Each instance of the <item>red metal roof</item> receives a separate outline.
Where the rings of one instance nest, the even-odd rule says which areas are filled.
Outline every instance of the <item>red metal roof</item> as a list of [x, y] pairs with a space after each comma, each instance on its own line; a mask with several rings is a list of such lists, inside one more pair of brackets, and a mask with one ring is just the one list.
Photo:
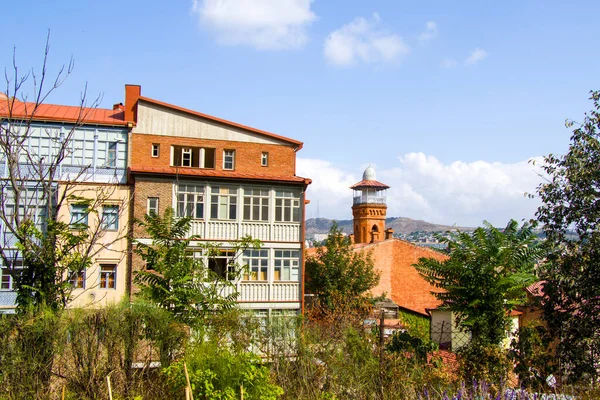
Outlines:
[[234, 179], [241, 179], [267, 181], [275, 181], [291, 183], [301, 183], [309, 185], [312, 179], [295, 176], [283, 176], [259, 174], [252, 174], [233, 171], [219, 171], [208, 169], [191, 168], [181, 167], [161, 167], [139, 166], [134, 166], [129, 170], [133, 173], [160, 174], [174, 175], [178, 174], [183, 177], [187, 176], [200, 177], [212, 177]]
[[303, 146], [303, 142], [261, 130], [227, 120], [219, 118], [181, 107], [146, 97], [140, 96], [138, 100], [144, 101], [150, 103], [175, 110], [195, 116], [238, 128], [255, 133], [284, 141], [297, 146], [296, 150], [300, 150]]
[[39, 104], [36, 109], [35, 103], [29, 102], [22, 102], [17, 100], [3, 99], [0, 102], [0, 117], [5, 117], [13, 119], [30, 119], [34, 121], [68, 122], [89, 124], [126, 126], [127, 124], [124, 118], [124, 110], [118, 110], [72, 106], [48, 104]]
[[371, 188], [378, 189], [386, 189], [391, 188], [387, 185], [382, 183], [375, 180], [363, 180], [351, 186], [350, 188], [353, 189]]

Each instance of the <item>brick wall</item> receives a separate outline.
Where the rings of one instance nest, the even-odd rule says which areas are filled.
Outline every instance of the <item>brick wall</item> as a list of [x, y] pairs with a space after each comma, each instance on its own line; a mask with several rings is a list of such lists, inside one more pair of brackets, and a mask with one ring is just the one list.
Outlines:
[[[169, 179], [149, 178], [137, 176], [135, 180], [133, 215], [136, 220], [143, 220], [144, 216], [147, 212], [147, 201], [148, 197], [159, 197], [159, 215], [163, 215], [166, 209], [172, 205], [173, 185], [173, 180]], [[143, 238], [147, 237], [144, 229], [136, 224], [133, 225], [133, 238]]]
[[[296, 154], [292, 146], [218, 140], [198, 139], [157, 135], [141, 134], [132, 134], [131, 145], [131, 166], [134, 171], [136, 166], [143, 167], [170, 167], [171, 145], [183, 146], [215, 148], [215, 171], [229, 172], [223, 169], [223, 150], [236, 150], [234, 172], [254, 174], [261, 174], [267, 176], [295, 176], [295, 170]], [[151, 156], [152, 144], [160, 144], [160, 154], [158, 158]], [[261, 166], [261, 158], [262, 152], [268, 152], [268, 166]], [[181, 174], [185, 174], [186, 167], [178, 167], [177, 172]], [[174, 175], [176, 169], [172, 167]]]

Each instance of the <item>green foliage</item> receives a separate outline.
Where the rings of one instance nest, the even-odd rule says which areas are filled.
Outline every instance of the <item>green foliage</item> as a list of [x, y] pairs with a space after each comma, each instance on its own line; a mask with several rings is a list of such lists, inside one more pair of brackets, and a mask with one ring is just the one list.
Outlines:
[[505, 385], [506, 383], [508, 372], [512, 366], [511, 362], [505, 351], [497, 345], [481, 345], [474, 342], [471, 342], [460, 349], [458, 353], [460, 356], [460, 367], [462, 376], [465, 381], [469, 382], [475, 379], [479, 381]]
[[18, 315], [0, 314], [0, 398], [13, 399], [26, 399], [37, 398], [47, 395], [54, 365], [54, 355], [57, 351], [64, 337], [60, 335], [59, 320], [56, 313], [49, 309], [39, 309], [34, 312], [23, 312]]
[[521, 386], [539, 391], [545, 389], [545, 381], [546, 377], [553, 373], [556, 366], [550, 339], [547, 330], [539, 323], [530, 324], [519, 327], [516, 339], [512, 341], [509, 356], [515, 365], [514, 371], [518, 375]]
[[[198, 325], [208, 316], [220, 310], [228, 310], [236, 305], [237, 292], [232, 282], [243, 269], [233, 259], [228, 262], [228, 279], [219, 276], [204, 265], [202, 259], [196, 258], [189, 251], [191, 242], [199, 238], [188, 235], [191, 224], [191, 218], [176, 219], [172, 208], [168, 208], [163, 217], [154, 214], [145, 216], [138, 224], [144, 228], [152, 240], [151, 244], [136, 242], [135, 252], [146, 262], [146, 269], [135, 273], [134, 282], [140, 286], [139, 296], [169, 311], [180, 321], [193, 326]], [[233, 251], [238, 255], [244, 248], [260, 248], [260, 242], [247, 237], [233, 245]], [[196, 247], [207, 253], [209, 257], [216, 257], [220, 246], [212, 244], [203, 244]]]
[[420, 339], [427, 342], [430, 340], [431, 319], [427, 317], [420, 315], [401, 309], [400, 309], [398, 313], [398, 318], [407, 329], [407, 332], [412, 336]]
[[422, 340], [421, 338], [413, 336], [407, 332], [395, 332], [386, 346], [387, 350], [391, 352], [402, 353], [409, 353], [413, 354], [413, 361], [421, 363], [427, 363], [427, 354], [437, 349], [432, 342]]
[[257, 399], [265, 400], [276, 399], [283, 394], [283, 389], [271, 382], [269, 368], [261, 364], [260, 359], [252, 354], [245, 352], [234, 352], [226, 346], [220, 346], [212, 342], [196, 341], [184, 359], [163, 370], [174, 393], [182, 393], [186, 385], [184, 370], [184, 363], [186, 364], [194, 398], [221, 400], [230, 400], [239, 399], [243, 390], [243, 398], [248, 400]]
[[[550, 154], [544, 158], [543, 169], [549, 177], [548, 181], [538, 186], [537, 191], [542, 203], [537, 212], [537, 218], [542, 224], [551, 252], [542, 272], [542, 277], [545, 281], [544, 290], [544, 316], [549, 329], [560, 341], [557, 351], [567, 377], [573, 381], [586, 379], [597, 382], [598, 374], [597, 366], [600, 359], [600, 305], [600, 227], [599, 187], [600, 183], [600, 91], [591, 92], [593, 108], [573, 132], [568, 152], [561, 156]], [[569, 127], [577, 124], [570, 120]]]
[[334, 298], [342, 302], [364, 300], [366, 292], [376, 286], [380, 278], [374, 269], [374, 265], [370, 253], [354, 251], [349, 238], [343, 235], [335, 222], [330, 230], [324, 247], [317, 248], [315, 255], [307, 256], [305, 266], [307, 277], [305, 285], [307, 292], [319, 295], [321, 303], [332, 307]]
[[536, 238], [527, 224], [520, 228], [516, 221], [511, 220], [504, 230], [500, 230], [487, 223], [470, 234], [463, 232], [456, 233], [440, 240], [448, 244], [451, 257], [444, 261], [422, 258], [415, 266], [421, 275], [436, 288], [443, 289], [433, 295], [443, 302], [442, 309], [450, 310], [455, 314], [459, 324], [471, 333], [471, 343], [476, 346], [500, 345], [510, 324], [509, 312], [516, 306], [525, 303], [525, 293], [523, 289], [535, 281], [534, 266], [542, 255], [541, 249], [536, 243]]

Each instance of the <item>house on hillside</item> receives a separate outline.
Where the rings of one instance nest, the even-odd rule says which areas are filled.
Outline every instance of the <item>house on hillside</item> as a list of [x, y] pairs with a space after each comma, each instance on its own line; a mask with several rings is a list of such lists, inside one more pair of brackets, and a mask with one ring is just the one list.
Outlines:
[[[128, 124], [124, 117], [124, 110], [121, 105], [106, 109], [47, 104], [36, 105], [3, 96], [0, 100], [0, 116], [3, 138], [12, 142], [0, 147], [0, 200], [3, 217], [0, 221], [1, 270], [0, 275], [0, 312], [9, 313], [14, 312], [16, 298], [15, 285], [23, 265], [23, 258], [15, 236], [15, 228], [20, 220], [31, 219], [42, 233], [46, 230], [47, 217], [55, 214], [58, 221], [72, 224], [74, 230], [86, 225], [90, 232], [90, 245], [91, 265], [84, 270], [71, 272], [67, 278], [72, 285], [72, 306], [103, 305], [121, 300], [129, 291], [130, 275], [127, 261], [130, 187], [127, 183], [129, 148]], [[18, 164], [11, 163], [11, 157], [18, 153]], [[5, 149], [14, 153], [7, 156]]]
[[[296, 154], [303, 146], [299, 141], [142, 96], [140, 86], [126, 84], [125, 119], [132, 122], [131, 141], [132, 155], [129, 167], [129, 181], [134, 186], [133, 218], [141, 220], [146, 213], [155, 212], [162, 215], [167, 207], [174, 207], [177, 216], [193, 218], [191, 234], [199, 237], [190, 250], [197, 257], [204, 259], [208, 267], [224, 279], [228, 278], [228, 263], [237, 255], [250, 270], [235, 282], [241, 308], [251, 310], [262, 316], [295, 314], [303, 310], [303, 298], [306, 189], [311, 180], [296, 175]], [[248, 235], [263, 242], [261, 250], [248, 250], [240, 255], [232, 254], [230, 243]], [[222, 245], [220, 256], [209, 259], [199, 245], [207, 241]], [[139, 225], [133, 228], [133, 241], [142, 242], [151, 240]], [[131, 269], [139, 270], [145, 267], [141, 259], [134, 255]]]

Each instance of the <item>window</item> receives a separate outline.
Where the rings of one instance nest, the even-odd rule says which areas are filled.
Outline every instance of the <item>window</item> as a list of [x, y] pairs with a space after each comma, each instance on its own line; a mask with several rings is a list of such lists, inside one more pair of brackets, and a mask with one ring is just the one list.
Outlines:
[[275, 222], [300, 222], [300, 200], [297, 194], [292, 191], [276, 191], [275, 218]]
[[197, 219], [204, 219], [204, 193], [205, 189], [204, 186], [187, 184], [181, 184], [178, 186], [177, 201], [177, 216], [181, 218], [185, 217], [189, 217]]
[[244, 260], [244, 264], [248, 266], [248, 270], [244, 274], [244, 280], [263, 281], [267, 281], [268, 257], [268, 250], [245, 250], [243, 254]]
[[186, 147], [178, 146], [172, 146], [173, 155], [172, 166], [177, 166], [201, 168], [215, 168], [215, 148]]
[[208, 265], [209, 269], [213, 272], [219, 277], [225, 279], [234, 279], [235, 277], [234, 269], [235, 251], [226, 249], [218, 249], [214, 252], [211, 252], [208, 256]]
[[181, 162], [181, 166], [187, 167], [191, 167], [192, 165], [192, 149], [190, 148], [184, 148], [182, 149]]
[[1, 269], [0, 273], [1, 271], [0, 289], [5, 290], [12, 290], [16, 289], [16, 283], [22, 270], [22, 260], [14, 260], [12, 262], [13, 268], [12, 266], [13, 273], [10, 272], [11, 268], [4, 266]]
[[269, 207], [269, 190], [261, 189], [244, 189], [244, 220], [264, 221], [268, 221]]
[[211, 187], [211, 219], [226, 219], [235, 220], [237, 217], [237, 189], [222, 187]]
[[235, 151], [233, 150], [224, 150], [223, 155], [223, 169], [228, 170], [233, 170], [235, 166]]
[[113, 205], [106, 205], [103, 207], [102, 222], [103, 229], [108, 230], [118, 230], [119, 206]]
[[152, 149], [151, 153], [152, 157], [159, 157], [160, 153], [160, 145], [158, 144], [152, 144]]
[[147, 204], [147, 214], [150, 215], [158, 215], [159, 211], [159, 198], [157, 197], [148, 197]]
[[116, 167], [117, 161], [117, 147], [118, 143], [116, 142], [109, 142], [108, 145], [108, 149], [107, 166], [110, 167]]
[[74, 227], [81, 227], [81, 225], [88, 225], [88, 210], [87, 205], [83, 204], [75, 204], [71, 206], [71, 219], [70, 224]]
[[261, 157], [261, 166], [268, 166], [268, 152], [262, 152]]
[[100, 289], [116, 289], [116, 276], [117, 266], [113, 264], [101, 264], [100, 267]]
[[77, 272], [71, 272], [69, 275], [69, 282], [74, 289], [79, 289], [77, 288], [85, 289], [85, 270], [83, 269]]
[[298, 281], [299, 277], [299, 272], [300, 252], [296, 250], [275, 250], [274, 271], [274, 280], [279, 281]]

